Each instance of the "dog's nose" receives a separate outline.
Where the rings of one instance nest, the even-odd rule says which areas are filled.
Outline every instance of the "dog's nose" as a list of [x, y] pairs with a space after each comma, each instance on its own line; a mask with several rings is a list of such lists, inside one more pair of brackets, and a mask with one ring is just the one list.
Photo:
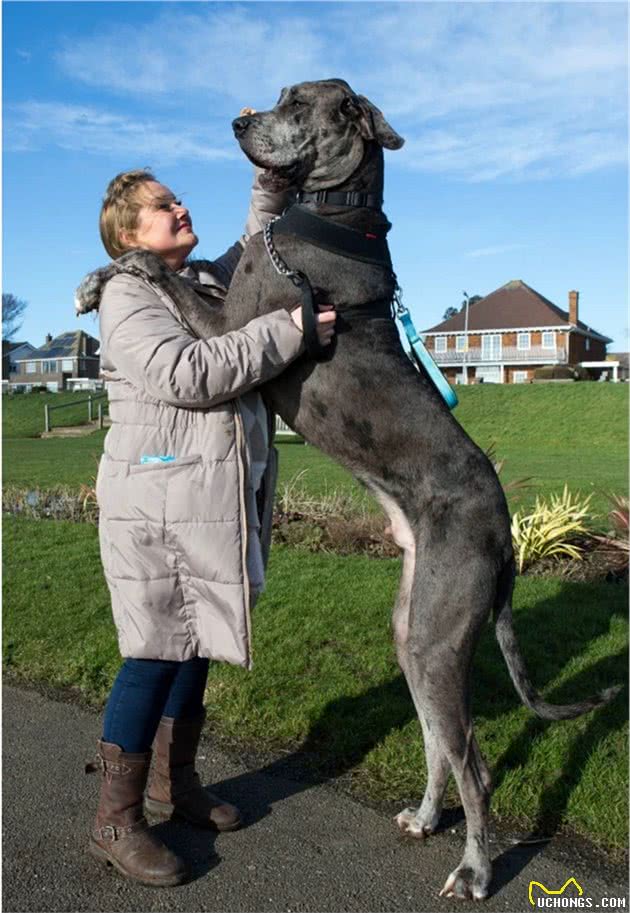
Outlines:
[[251, 116], [242, 116], [233, 120], [232, 124], [233, 132], [237, 138], [241, 137], [247, 130], [252, 120]]

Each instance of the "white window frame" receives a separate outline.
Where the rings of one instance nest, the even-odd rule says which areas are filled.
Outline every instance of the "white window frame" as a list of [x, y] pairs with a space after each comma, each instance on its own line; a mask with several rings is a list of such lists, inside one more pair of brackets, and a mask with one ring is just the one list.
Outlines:
[[528, 380], [528, 371], [514, 371], [512, 378], [514, 384], [522, 383], [526, 383]]
[[435, 336], [435, 354], [442, 354], [446, 353], [447, 349], [447, 336]]
[[460, 353], [468, 351], [467, 341], [467, 337], [464, 333], [456, 336], [456, 351]]
[[71, 359], [62, 359], [61, 370], [63, 372], [72, 372], [74, 365], [74, 359], [70, 358]]
[[501, 334], [482, 334], [481, 359], [483, 361], [500, 361], [502, 356], [502, 338]]
[[42, 361], [42, 373], [57, 373], [57, 359], [47, 359]]
[[25, 373], [33, 374], [37, 372], [37, 362], [33, 361], [29, 361], [31, 362], [26, 362], [25, 369]]
[[517, 335], [517, 350], [529, 350], [531, 347], [531, 333], [528, 331], [524, 332], [519, 332]]
[[[556, 335], [555, 331], [543, 331], [541, 337], [541, 344], [542, 348], [551, 350], [556, 348]], [[551, 343], [549, 343], [548, 339], [551, 339]]]

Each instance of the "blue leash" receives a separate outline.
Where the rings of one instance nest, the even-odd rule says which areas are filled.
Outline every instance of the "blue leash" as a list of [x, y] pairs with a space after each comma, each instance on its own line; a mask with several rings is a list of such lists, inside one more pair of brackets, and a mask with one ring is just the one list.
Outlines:
[[431, 380], [445, 401], [450, 410], [458, 405], [458, 399], [454, 391], [427, 350], [419, 336], [407, 308], [402, 304], [402, 291], [396, 281], [396, 287], [394, 297], [395, 312], [405, 331], [414, 360], [418, 365], [423, 367]]

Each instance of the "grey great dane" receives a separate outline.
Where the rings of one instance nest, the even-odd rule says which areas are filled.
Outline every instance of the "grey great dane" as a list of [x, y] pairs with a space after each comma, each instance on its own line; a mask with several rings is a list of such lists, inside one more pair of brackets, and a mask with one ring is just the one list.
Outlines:
[[[523, 703], [543, 719], [557, 720], [575, 717], [608, 702], [619, 689], [609, 689], [580, 703], [558, 706], [544, 702], [530, 683], [513, 630], [511, 604], [515, 572], [508, 507], [494, 468], [450, 412], [428, 377], [413, 366], [403, 349], [389, 307], [396, 283], [388, 264], [347, 257], [324, 239], [314, 244], [290, 233], [277, 231], [272, 238], [275, 260], [308, 277], [315, 294], [338, 308], [337, 331], [332, 356], [321, 362], [305, 355], [262, 389], [269, 406], [299, 434], [345, 467], [371, 491], [389, 517], [395, 539], [403, 553], [402, 579], [393, 612], [393, 628], [398, 661], [408, 684], [422, 729], [428, 774], [425, 794], [419, 807], [402, 810], [395, 820], [405, 834], [426, 839], [438, 826], [448, 777], [454, 775], [466, 817], [467, 837], [462, 861], [446, 880], [441, 895], [485, 899], [492, 875], [487, 836], [491, 777], [476, 740], [471, 715], [471, 665], [479, 635], [490, 614], [513, 683]], [[271, 189], [295, 186], [305, 194], [297, 207], [364, 238], [383, 239], [390, 226], [380, 207], [383, 187], [383, 148], [398, 150], [404, 143], [377, 108], [340, 79], [303, 83], [284, 89], [274, 109], [237, 118], [232, 125], [243, 152], [266, 171], [261, 182]], [[295, 308], [303, 293], [275, 268], [262, 233], [251, 238], [237, 268], [224, 307], [212, 310], [174, 280], [170, 291], [195, 333], [206, 338], [239, 328], [254, 317], [279, 307]]]

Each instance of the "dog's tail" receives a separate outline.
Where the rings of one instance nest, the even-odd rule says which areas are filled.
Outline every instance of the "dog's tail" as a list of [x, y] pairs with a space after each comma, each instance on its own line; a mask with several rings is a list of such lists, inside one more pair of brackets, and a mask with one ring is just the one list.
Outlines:
[[516, 637], [513, 625], [511, 602], [515, 573], [514, 561], [510, 561], [499, 577], [499, 583], [494, 613], [495, 629], [497, 639], [511, 678], [517, 692], [524, 704], [543, 720], [561, 720], [574, 718], [609, 703], [621, 690], [621, 686], [610, 687], [596, 695], [576, 703], [563, 705], [551, 704], [543, 700], [530, 681]]

